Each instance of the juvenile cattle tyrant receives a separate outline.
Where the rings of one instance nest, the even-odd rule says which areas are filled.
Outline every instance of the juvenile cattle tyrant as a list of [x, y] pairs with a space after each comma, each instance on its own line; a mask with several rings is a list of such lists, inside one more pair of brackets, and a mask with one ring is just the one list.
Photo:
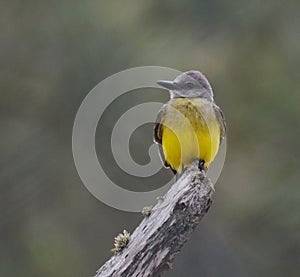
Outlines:
[[178, 172], [179, 174], [195, 160], [199, 160], [199, 168], [206, 170], [217, 154], [221, 143], [225, 136], [226, 132], [226, 128], [224, 116], [222, 111], [215, 103], [212, 89], [207, 79], [201, 72], [192, 70], [181, 74], [172, 81], [168, 81], [162, 80], [157, 82], [159, 85], [168, 89], [170, 93], [170, 100], [164, 104], [158, 113], [154, 129], [154, 141], [159, 144], [160, 154], [166, 167], [170, 167], [175, 174]]

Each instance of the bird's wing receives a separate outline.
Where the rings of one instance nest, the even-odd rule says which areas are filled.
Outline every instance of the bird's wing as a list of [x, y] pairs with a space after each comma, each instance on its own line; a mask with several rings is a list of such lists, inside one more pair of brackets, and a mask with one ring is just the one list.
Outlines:
[[166, 112], [167, 106], [168, 105], [164, 104], [157, 114], [157, 116], [154, 127], [154, 139], [153, 137], [154, 142], [158, 144], [160, 156], [163, 162], [165, 167], [170, 167], [170, 166], [166, 160], [163, 152], [162, 145], [163, 124], [163, 116], [164, 116]]
[[223, 112], [220, 107], [219, 107], [215, 104], [214, 103], [213, 108], [214, 109], [220, 128], [220, 144], [224, 139], [226, 135], [226, 128], [225, 117]]

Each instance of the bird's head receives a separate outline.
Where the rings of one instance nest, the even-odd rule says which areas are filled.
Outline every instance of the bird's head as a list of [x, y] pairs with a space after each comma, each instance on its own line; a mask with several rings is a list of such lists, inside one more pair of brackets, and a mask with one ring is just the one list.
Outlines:
[[170, 93], [171, 98], [203, 98], [209, 101], [214, 101], [213, 96], [213, 92], [211, 86], [206, 78], [201, 72], [192, 70], [183, 73], [178, 76], [172, 81], [161, 80], [157, 81], [157, 84], [168, 89]]

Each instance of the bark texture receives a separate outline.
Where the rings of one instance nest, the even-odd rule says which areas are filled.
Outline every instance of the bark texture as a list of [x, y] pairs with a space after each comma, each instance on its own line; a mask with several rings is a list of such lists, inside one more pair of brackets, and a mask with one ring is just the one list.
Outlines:
[[201, 219], [207, 212], [210, 207], [212, 202], [211, 197], [214, 190], [213, 186], [210, 180], [206, 177], [205, 172], [198, 169], [198, 164], [196, 161], [192, 166], [187, 169], [178, 180], [152, 209], [150, 216], [146, 217], [134, 231], [127, 246], [121, 252], [116, 254], [107, 261], [97, 272], [95, 276], [100, 277], [106, 277], [110, 276], [117, 277], [134, 277], [161, 276], [164, 271], [172, 268], [172, 264], [176, 254], [179, 253], [182, 247]]

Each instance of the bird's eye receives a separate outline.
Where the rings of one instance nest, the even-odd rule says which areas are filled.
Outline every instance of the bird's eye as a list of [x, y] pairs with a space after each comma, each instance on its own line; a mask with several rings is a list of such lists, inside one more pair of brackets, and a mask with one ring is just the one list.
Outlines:
[[189, 82], [187, 84], [186, 82], [186, 87], [190, 89], [193, 88], [193, 83]]

